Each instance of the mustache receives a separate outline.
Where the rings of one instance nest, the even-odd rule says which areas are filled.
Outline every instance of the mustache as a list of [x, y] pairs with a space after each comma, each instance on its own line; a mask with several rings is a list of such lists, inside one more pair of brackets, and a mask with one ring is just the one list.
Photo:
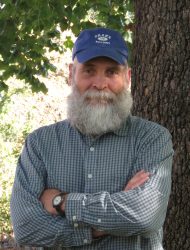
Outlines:
[[87, 90], [82, 96], [84, 101], [88, 101], [87, 102], [92, 100], [103, 101], [108, 101], [106, 102], [111, 103], [116, 100], [117, 96], [117, 95], [111, 92], [105, 91], [89, 90]]

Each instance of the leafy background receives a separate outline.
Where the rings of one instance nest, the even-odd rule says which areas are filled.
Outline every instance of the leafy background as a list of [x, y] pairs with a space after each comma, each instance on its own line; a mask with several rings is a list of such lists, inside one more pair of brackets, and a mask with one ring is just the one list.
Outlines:
[[70, 56], [71, 52], [69, 51], [63, 55], [57, 53], [52, 51], [48, 56], [56, 66], [57, 72], [49, 73], [47, 77], [39, 77], [48, 89], [48, 92], [45, 94], [41, 92], [32, 92], [30, 85], [18, 80], [14, 77], [11, 77], [7, 82], [9, 85], [9, 91], [1, 97], [0, 116], [0, 150], [1, 152], [0, 159], [0, 230], [1, 240], [3, 240], [8, 236], [12, 234], [12, 229], [10, 219], [9, 205], [11, 192], [17, 160], [22, 149], [23, 144], [27, 134], [38, 127], [58, 121], [66, 117], [66, 98], [70, 91], [69, 87], [67, 85], [67, 74], [68, 62], [70, 62]]
[[113, 28], [121, 32], [128, 43], [130, 49], [132, 45], [132, 29], [134, 21], [134, 14], [132, 1], [113, 1], [109, 0], [105, 1], [63, 0], [29, 0], [5, 0], [0, 2], [0, 132], [0, 213], [0, 227], [1, 247], [4, 246], [10, 236], [12, 236], [9, 207], [11, 190], [13, 182], [16, 164], [19, 155], [26, 136], [33, 130], [41, 126], [58, 121], [66, 117], [66, 99], [70, 89], [66, 86], [68, 65], [71, 61], [71, 49], [75, 38], [82, 29], [100, 26]]
[[7, 90], [8, 86], [6, 81], [10, 76], [14, 75], [19, 79], [23, 80], [29, 83], [34, 91], [42, 90], [44, 92], [48, 91], [43, 82], [41, 82], [37, 76], [40, 75], [47, 76], [48, 70], [55, 71], [55, 67], [48, 59], [46, 55], [47, 48], [50, 51], [54, 50], [63, 53], [66, 46], [72, 48], [73, 42], [69, 35], [62, 45], [56, 41], [60, 38], [62, 32], [68, 29], [72, 31], [73, 34], [77, 36], [82, 29], [100, 26], [107, 26], [119, 30], [131, 43], [131, 34], [130, 25], [133, 21], [134, 14], [131, 1], [114, 1], [108, 0], [104, 1], [64, 0], [32, 0], [28, 1], [24, 0], [5, 0], [0, 5], [0, 25], [1, 29], [0, 36], [0, 66], [1, 70], [0, 81], [0, 90]]

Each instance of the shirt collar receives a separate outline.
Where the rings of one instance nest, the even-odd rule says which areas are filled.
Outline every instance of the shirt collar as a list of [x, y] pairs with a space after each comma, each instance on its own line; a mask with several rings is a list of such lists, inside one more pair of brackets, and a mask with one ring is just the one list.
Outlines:
[[[108, 132], [111, 133], [113, 133], [118, 136], [125, 137], [123, 136], [127, 136], [128, 132], [131, 122], [131, 114], [130, 114], [123, 123], [122, 125], [119, 129], [112, 132]], [[95, 140], [99, 139], [102, 135], [100, 135], [94, 138], [88, 136], [83, 134], [81, 134], [82, 133], [76, 129], [76, 131], [78, 131], [78, 133], [79, 133], [84, 137], [89, 137], [91, 141], [92, 139]], [[105, 134], [107, 134], [106, 132]]]

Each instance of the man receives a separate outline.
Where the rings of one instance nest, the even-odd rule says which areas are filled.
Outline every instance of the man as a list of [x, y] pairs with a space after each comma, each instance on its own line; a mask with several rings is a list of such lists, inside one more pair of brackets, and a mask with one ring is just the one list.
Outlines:
[[29, 135], [18, 163], [11, 201], [11, 207], [12, 219], [16, 240], [23, 245], [50, 247], [57, 249], [107, 249], [112, 250], [127, 249], [132, 250], [147, 249], [162, 250], [162, 228], [166, 213], [171, 183], [171, 169], [173, 152], [170, 133], [160, 125], [130, 115], [130, 111], [132, 104], [132, 100], [129, 90], [131, 72], [127, 64], [128, 52], [126, 45], [121, 35], [113, 30], [102, 28], [96, 28], [82, 31], [75, 43], [73, 51], [73, 63], [70, 67], [69, 81], [72, 88], [72, 92], [68, 100], [68, 120], [38, 129]]

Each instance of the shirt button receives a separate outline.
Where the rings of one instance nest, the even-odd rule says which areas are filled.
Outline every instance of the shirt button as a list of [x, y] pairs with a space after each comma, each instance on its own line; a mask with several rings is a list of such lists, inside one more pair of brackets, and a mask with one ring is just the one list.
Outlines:
[[101, 221], [100, 217], [98, 220], [99, 224]]
[[88, 178], [91, 179], [92, 178], [92, 174], [88, 174]]
[[71, 218], [73, 218], [73, 221], [75, 221], [77, 217], [75, 215]]
[[74, 227], [77, 228], [78, 227], [78, 223], [74, 223]]
[[87, 241], [89, 240], [85, 239], [83, 240], [84, 244], [87, 244], [89, 242]]
[[90, 147], [90, 151], [94, 152], [92, 151], [94, 151], [94, 147]]

